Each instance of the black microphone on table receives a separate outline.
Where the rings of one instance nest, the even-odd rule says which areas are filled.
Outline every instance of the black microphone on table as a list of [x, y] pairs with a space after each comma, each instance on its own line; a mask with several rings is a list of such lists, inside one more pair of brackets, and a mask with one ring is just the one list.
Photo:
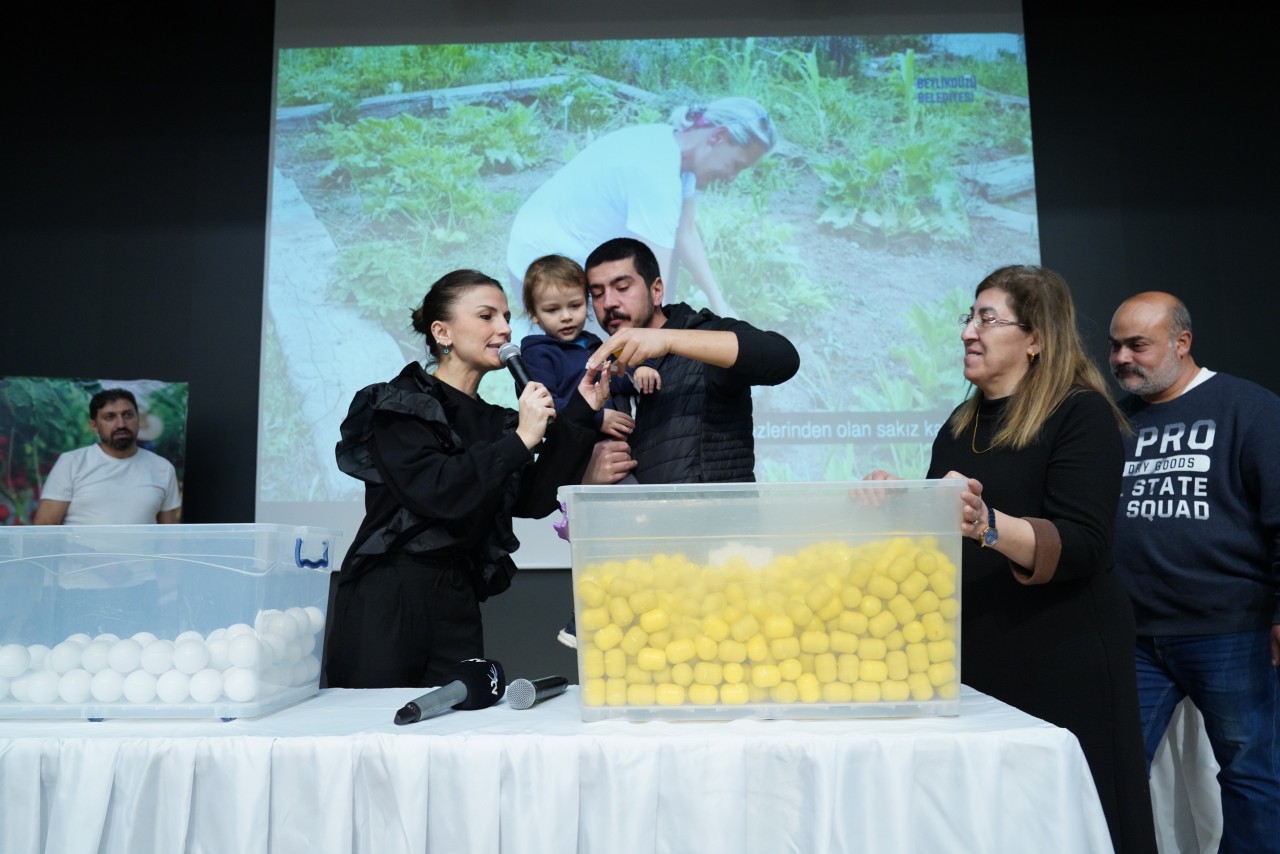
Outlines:
[[521, 710], [528, 709], [536, 703], [558, 696], [566, 691], [569, 682], [568, 678], [561, 676], [549, 676], [531, 680], [521, 678], [514, 680], [508, 685], [506, 695], [508, 705], [514, 709]]
[[400, 725], [414, 723], [450, 709], [465, 710], [475, 710], [492, 706], [502, 697], [506, 684], [504, 673], [501, 664], [496, 661], [478, 658], [465, 660], [452, 667], [445, 675], [442, 686], [408, 703], [395, 714], [394, 723]]
[[[499, 356], [501, 363], [507, 367], [516, 383], [516, 391], [518, 397], [532, 380], [522, 357], [520, 348], [516, 343], [508, 342], [499, 347]], [[548, 424], [554, 423], [554, 415], [548, 419]]]

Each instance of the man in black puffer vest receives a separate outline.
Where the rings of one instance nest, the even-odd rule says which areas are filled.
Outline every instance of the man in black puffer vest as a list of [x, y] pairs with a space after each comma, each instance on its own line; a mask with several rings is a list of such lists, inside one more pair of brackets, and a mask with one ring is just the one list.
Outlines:
[[718, 317], [706, 309], [695, 311], [685, 303], [662, 306], [664, 288], [657, 260], [647, 244], [631, 238], [617, 238], [598, 246], [584, 264], [596, 318], [609, 337], [591, 358], [593, 364], [612, 355], [623, 369], [648, 361], [662, 376], [658, 392], [641, 396], [629, 448], [619, 440], [597, 442], [585, 483], [615, 483], [629, 472], [641, 483], [751, 482], [755, 479], [751, 386], [781, 384], [797, 373], [800, 359], [795, 347], [780, 333], [759, 330], [744, 321]]

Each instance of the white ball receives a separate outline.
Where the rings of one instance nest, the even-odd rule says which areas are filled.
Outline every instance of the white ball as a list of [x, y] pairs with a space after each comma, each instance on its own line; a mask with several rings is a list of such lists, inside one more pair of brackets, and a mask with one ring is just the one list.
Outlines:
[[255, 630], [250, 626], [244, 623], [237, 623], [228, 627], [226, 631], [226, 637], [233, 638], [242, 634], [252, 633]]
[[28, 647], [30, 658], [30, 667], [33, 669], [39, 669], [45, 666], [45, 662], [50, 651], [50, 648], [42, 644], [35, 644]]
[[9, 686], [10, 693], [17, 702], [24, 703], [30, 700], [28, 687], [32, 673], [28, 672], [12, 680]]
[[229, 651], [229, 658], [232, 665], [242, 668], [255, 668], [261, 661], [262, 645], [258, 638], [252, 635], [239, 635], [230, 642]]
[[95, 674], [109, 666], [109, 655], [112, 648], [112, 642], [100, 640], [95, 640], [82, 648], [80, 666], [91, 674]]
[[30, 703], [43, 705], [53, 703], [58, 697], [60, 675], [50, 670], [40, 670], [30, 674], [27, 689]]
[[298, 684], [305, 684], [309, 682], [317, 682], [320, 674], [321, 666], [320, 660], [314, 655], [308, 655], [297, 665], [301, 668], [302, 678]]
[[58, 683], [58, 695], [66, 703], [76, 705], [85, 703], [91, 697], [91, 682], [93, 677], [90, 672], [84, 669], [77, 668], [63, 674]]
[[258, 679], [255, 671], [237, 667], [232, 667], [225, 672], [223, 689], [227, 697], [234, 702], [247, 702], [254, 699], [258, 690]]
[[287, 651], [288, 643], [283, 637], [273, 632], [267, 632], [260, 636], [262, 650], [261, 659], [263, 663], [270, 664], [283, 660]]
[[301, 655], [305, 657], [314, 651], [317, 643], [316, 636], [312, 634], [304, 634], [299, 638], [297, 642], [301, 650]]
[[60, 675], [80, 666], [82, 657], [83, 647], [75, 641], [69, 640], [58, 644], [52, 649], [47, 657], [46, 666]]
[[10, 679], [4, 676], [0, 676], [0, 700], [4, 700], [9, 693], [10, 689]]
[[103, 642], [109, 644], [113, 644], [120, 639], [117, 635], [110, 633], [101, 633], [93, 639], [96, 642]]
[[275, 615], [281, 613], [278, 609], [268, 609], [259, 611], [255, 618], [254, 625], [255, 630], [260, 633], [265, 629], [270, 619]]
[[279, 635], [287, 640], [291, 640], [297, 635], [299, 626], [297, 621], [287, 614], [281, 613], [272, 616], [267, 622], [265, 631]]
[[166, 639], [159, 639], [145, 646], [140, 653], [140, 664], [145, 671], [157, 677], [173, 668], [173, 660], [175, 647], [173, 642]]
[[210, 668], [206, 668], [199, 671], [190, 677], [189, 689], [192, 699], [199, 703], [213, 703], [221, 696], [223, 689], [223, 676], [221, 672]]
[[197, 672], [207, 666], [209, 659], [209, 652], [202, 639], [198, 641], [194, 639], [176, 642], [173, 658], [173, 666], [178, 670], [189, 675]]
[[307, 634], [311, 633], [311, 619], [303, 608], [299, 607], [288, 608], [285, 613], [293, 619], [298, 626], [297, 633], [299, 635]]
[[304, 609], [308, 616], [310, 627], [310, 631], [314, 634], [320, 633], [323, 629], [325, 624], [325, 614], [317, 606], [309, 606]]
[[227, 628], [217, 628], [210, 632], [206, 638], [206, 642], [215, 640], [226, 637], [227, 633]]
[[175, 646], [180, 646], [183, 642], [192, 641], [204, 642], [204, 636], [200, 633], [193, 630], [189, 630], [181, 633], [174, 639]]
[[170, 670], [160, 675], [157, 681], [157, 695], [162, 702], [172, 704], [182, 703], [189, 697], [190, 676], [177, 670]]
[[139, 704], [148, 703], [154, 700], [157, 694], [157, 680], [155, 676], [144, 670], [136, 670], [124, 678], [123, 689], [124, 697], [131, 703]]
[[0, 677], [13, 678], [18, 676], [27, 670], [31, 663], [31, 653], [28, 648], [19, 644], [13, 643], [0, 646]]
[[82, 647], [88, 645], [92, 640], [88, 634], [82, 632], [73, 634], [67, 638], [67, 641], [75, 643]]
[[140, 665], [140, 656], [144, 647], [136, 640], [130, 638], [117, 641], [111, 648], [108, 661], [113, 670], [126, 675], [138, 669]]
[[157, 639], [157, 636], [150, 632], [142, 631], [132, 635], [132, 639], [139, 643], [139, 645], [144, 647]]
[[206, 643], [209, 654], [208, 666], [216, 670], [223, 671], [231, 666], [230, 655], [231, 642], [224, 636], [216, 638], [211, 637]]
[[104, 669], [93, 676], [91, 684], [91, 691], [95, 700], [106, 703], [113, 703], [119, 700], [123, 695], [123, 687], [124, 679], [123, 675], [112, 669]]

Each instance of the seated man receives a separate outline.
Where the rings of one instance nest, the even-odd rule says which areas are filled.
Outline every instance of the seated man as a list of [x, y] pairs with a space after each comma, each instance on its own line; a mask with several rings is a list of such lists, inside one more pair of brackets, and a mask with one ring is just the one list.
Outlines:
[[129, 390], [105, 389], [92, 397], [89, 408], [89, 427], [100, 437], [96, 444], [62, 453], [47, 477], [33, 522], [38, 525], [79, 524], [138, 524], [178, 522], [180, 502], [175, 469], [167, 460], [137, 445], [138, 415], [136, 399]]

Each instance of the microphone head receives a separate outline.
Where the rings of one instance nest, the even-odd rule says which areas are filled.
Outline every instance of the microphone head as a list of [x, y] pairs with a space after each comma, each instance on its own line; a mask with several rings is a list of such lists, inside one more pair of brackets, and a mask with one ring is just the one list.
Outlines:
[[531, 680], [520, 678], [512, 681], [508, 686], [506, 693], [507, 704], [512, 708], [518, 710], [530, 709], [536, 701], [536, 690]]
[[520, 358], [521, 354], [520, 346], [512, 342], [507, 342], [500, 347], [499, 352], [500, 361], [505, 367], [514, 358]]
[[501, 664], [496, 661], [487, 659], [470, 659], [457, 663], [444, 678], [444, 682], [459, 681], [467, 687], [467, 697], [452, 708], [459, 710], [473, 710], [487, 708], [493, 705], [501, 698], [506, 687], [505, 677]]

